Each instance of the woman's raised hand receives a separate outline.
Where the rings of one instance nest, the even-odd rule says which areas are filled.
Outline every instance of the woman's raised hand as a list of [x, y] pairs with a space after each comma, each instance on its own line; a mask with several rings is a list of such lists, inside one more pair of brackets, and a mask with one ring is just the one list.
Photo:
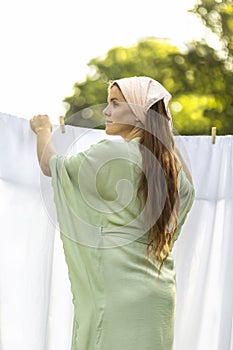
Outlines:
[[33, 132], [36, 134], [42, 130], [48, 130], [52, 131], [52, 124], [48, 116], [46, 115], [37, 115], [30, 119], [30, 126]]

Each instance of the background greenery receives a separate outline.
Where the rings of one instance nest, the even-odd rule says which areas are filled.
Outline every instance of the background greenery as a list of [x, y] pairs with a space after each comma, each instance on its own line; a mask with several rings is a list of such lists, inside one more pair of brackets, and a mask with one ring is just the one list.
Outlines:
[[216, 35], [220, 44], [218, 50], [214, 49], [205, 41], [186, 43], [186, 50], [179, 49], [168, 41], [155, 38], [147, 38], [139, 41], [131, 47], [115, 47], [109, 50], [104, 58], [96, 57], [89, 62], [90, 71], [83, 82], [75, 82], [73, 89], [73, 95], [65, 98], [64, 102], [68, 103], [69, 107], [65, 117], [67, 124], [96, 128], [104, 128], [104, 122], [102, 112], [103, 106], [107, 98], [107, 88], [109, 80], [141, 75], [152, 77], [164, 85], [173, 96], [170, 106], [174, 125], [179, 134], [193, 135], [202, 134], [210, 134], [211, 127], [216, 126], [218, 134], [233, 134], [233, 128], [233, 2], [228, 0], [203, 0], [191, 11], [199, 16], [207, 27]]

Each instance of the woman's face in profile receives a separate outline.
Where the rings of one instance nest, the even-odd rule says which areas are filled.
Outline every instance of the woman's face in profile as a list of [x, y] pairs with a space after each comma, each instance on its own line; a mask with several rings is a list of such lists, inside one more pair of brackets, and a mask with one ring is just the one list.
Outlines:
[[113, 85], [109, 91], [108, 99], [108, 103], [107, 107], [103, 110], [103, 114], [104, 114], [106, 118], [105, 123], [105, 130], [107, 134], [112, 135], [119, 135], [126, 139], [130, 139], [130, 135], [131, 135], [136, 123], [136, 118], [126, 101], [121, 91], [117, 85]]

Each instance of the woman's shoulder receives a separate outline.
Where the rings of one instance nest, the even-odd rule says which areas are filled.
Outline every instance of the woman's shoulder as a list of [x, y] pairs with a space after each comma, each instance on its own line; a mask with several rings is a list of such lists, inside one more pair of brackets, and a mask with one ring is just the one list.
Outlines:
[[104, 158], [110, 155], [113, 157], [121, 157], [125, 158], [130, 156], [131, 157], [132, 157], [134, 153], [136, 157], [140, 153], [139, 149], [138, 144], [137, 142], [131, 141], [129, 142], [119, 138], [115, 138], [117, 139], [103, 139], [97, 143], [91, 146], [87, 152], [87, 155], [90, 156], [94, 155], [98, 157], [104, 157]]

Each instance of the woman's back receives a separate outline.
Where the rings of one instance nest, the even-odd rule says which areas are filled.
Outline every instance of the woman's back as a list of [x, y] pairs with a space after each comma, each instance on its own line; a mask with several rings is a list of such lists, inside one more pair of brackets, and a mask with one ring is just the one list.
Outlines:
[[[159, 264], [147, 256], [148, 230], [144, 215], [140, 211], [139, 201], [137, 197], [137, 185], [141, 175], [141, 155], [137, 138], [127, 142], [118, 142], [106, 140], [92, 147], [87, 151], [69, 158], [55, 157], [50, 162], [53, 180], [54, 192], [65, 255], [69, 270], [75, 310], [75, 318], [73, 344], [73, 350], [87, 350], [91, 349], [112, 350], [125, 349], [130, 350], [149, 349], [168, 350], [172, 349], [175, 302], [176, 294], [175, 271], [172, 255], [167, 258], [158, 279]], [[193, 189], [181, 169], [179, 183], [181, 194], [180, 232], [182, 222], [191, 206], [193, 198]]]

